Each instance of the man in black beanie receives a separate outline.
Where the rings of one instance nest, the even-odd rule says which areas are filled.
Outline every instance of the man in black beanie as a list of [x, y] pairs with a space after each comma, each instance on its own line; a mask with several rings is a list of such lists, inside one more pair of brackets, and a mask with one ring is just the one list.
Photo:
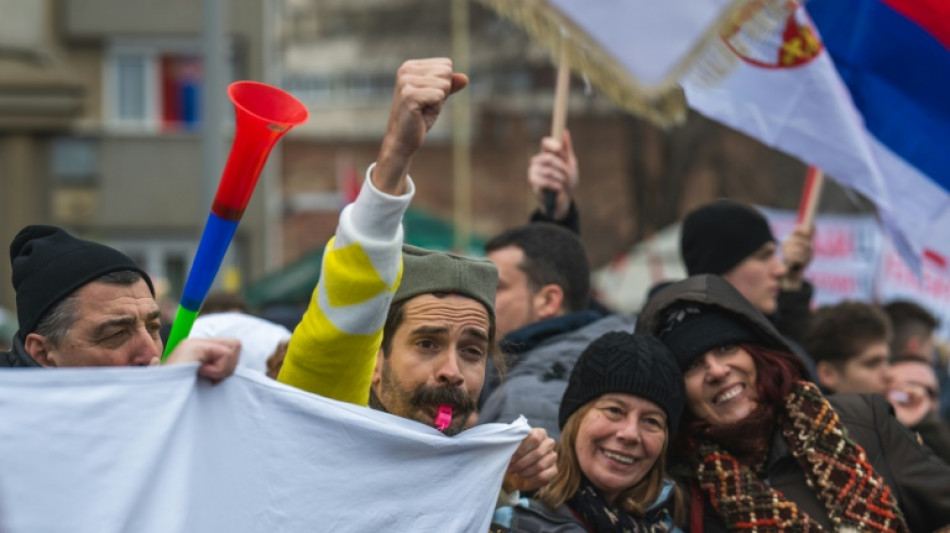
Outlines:
[[811, 260], [813, 229], [799, 225], [782, 245], [782, 260], [777, 255], [777, 242], [765, 217], [752, 207], [730, 200], [722, 199], [704, 205], [688, 214], [682, 224], [681, 251], [689, 275], [716, 274], [728, 281], [750, 302], [772, 320], [782, 333], [796, 342], [801, 343], [807, 330], [810, 317], [810, 304], [813, 288], [804, 278], [804, 271]]
[[[0, 352], [0, 367], [146, 366], [158, 363], [163, 347], [159, 332], [161, 325], [160, 315], [151, 280], [129, 257], [108, 246], [76, 238], [57, 226], [31, 225], [22, 229], [11, 242], [10, 253], [19, 327], [11, 342], [13, 347], [9, 352]], [[231, 374], [237, 362], [239, 343], [232, 339], [188, 339], [169, 356], [169, 363], [201, 361], [199, 374], [216, 381]]]
[[[774, 322], [780, 331], [798, 343], [802, 343], [809, 324], [812, 287], [804, 278], [804, 271], [811, 260], [813, 228], [799, 225], [782, 245], [783, 261], [776, 255], [777, 243], [764, 216], [749, 206], [729, 200], [719, 200], [704, 205], [688, 214], [682, 226], [681, 251], [689, 275], [706, 274], [720, 275], [735, 286], [745, 297]], [[527, 181], [538, 200], [539, 210], [534, 213], [531, 220], [555, 223], [579, 234], [579, 214], [573, 196], [578, 184], [578, 164], [567, 134], [563, 143], [548, 137], [543, 140], [541, 153], [532, 158]], [[548, 213], [545, 203], [551, 192], [555, 200]]]

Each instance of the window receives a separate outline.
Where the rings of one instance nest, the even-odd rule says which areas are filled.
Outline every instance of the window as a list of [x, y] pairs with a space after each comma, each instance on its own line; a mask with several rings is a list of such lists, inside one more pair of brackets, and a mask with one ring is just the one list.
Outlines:
[[150, 113], [147, 107], [147, 99], [146, 88], [150, 82], [147, 78], [147, 58], [140, 55], [124, 54], [117, 57], [115, 62], [116, 76], [116, 100], [117, 118], [123, 122], [146, 122]]
[[[113, 45], [106, 57], [106, 88], [104, 92], [106, 116], [106, 121], [110, 126], [123, 130], [172, 132], [196, 130], [201, 125], [203, 81], [204, 77], [203, 64], [198, 43], [160, 42], [151, 44], [125, 43]], [[232, 79], [234, 68], [232, 55], [228, 79]], [[222, 105], [227, 105], [227, 97], [222, 97]]]
[[60, 137], [52, 139], [50, 147], [51, 153], [51, 170], [52, 176], [56, 182], [66, 184], [85, 184], [94, 180], [98, 171], [98, 159], [94, 142], [88, 139], [69, 137]]
[[394, 74], [357, 71], [331, 74], [327, 73], [301, 73], [290, 75], [284, 79], [283, 85], [291, 94], [305, 102], [325, 104], [335, 101], [344, 101], [348, 106], [358, 102], [374, 102], [387, 101], [391, 93], [395, 78]]
[[120, 127], [148, 129], [154, 127], [152, 116], [154, 112], [150, 105], [152, 100], [151, 89], [153, 85], [154, 73], [152, 69], [152, 54], [143, 50], [128, 50], [109, 55], [107, 71], [110, 77], [105, 94], [106, 104], [105, 109], [110, 110], [109, 122]]

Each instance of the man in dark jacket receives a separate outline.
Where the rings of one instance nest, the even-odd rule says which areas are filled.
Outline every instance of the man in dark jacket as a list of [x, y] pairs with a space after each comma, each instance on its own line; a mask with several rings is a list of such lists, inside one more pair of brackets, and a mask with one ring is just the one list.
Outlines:
[[[12, 241], [10, 252], [19, 326], [9, 352], [0, 352], [0, 367], [141, 366], [158, 364], [162, 351], [160, 312], [150, 277], [128, 257], [115, 249], [98, 243], [78, 239], [58, 227], [34, 225], [23, 228]], [[202, 362], [199, 374], [216, 382], [230, 375], [236, 366], [240, 344], [234, 339], [186, 339], [170, 356], [167, 363]]]
[[782, 334], [798, 343], [802, 343], [810, 318], [809, 305], [814, 288], [804, 279], [804, 272], [811, 260], [813, 229], [798, 226], [782, 245], [782, 258], [779, 259], [777, 242], [765, 217], [752, 207], [730, 200], [722, 199], [704, 205], [689, 213], [682, 223], [681, 251], [688, 275], [717, 274], [730, 283], [761, 312], [770, 318]]
[[503, 384], [496, 377], [483, 388], [479, 422], [510, 422], [523, 414], [533, 427], [543, 427], [554, 439], [559, 435], [558, 408], [574, 363], [590, 342], [609, 331], [617, 330], [632, 331], [632, 319], [615, 315], [606, 316], [589, 308], [590, 274], [584, 247], [572, 232], [552, 224], [533, 223], [505, 231], [485, 244], [488, 257], [499, 269], [499, 278], [496, 296], [497, 330], [502, 339], [501, 346], [506, 355], [509, 371]]

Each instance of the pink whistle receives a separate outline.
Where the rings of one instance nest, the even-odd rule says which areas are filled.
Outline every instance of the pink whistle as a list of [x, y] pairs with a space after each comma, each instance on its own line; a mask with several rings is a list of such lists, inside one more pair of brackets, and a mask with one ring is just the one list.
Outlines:
[[450, 406], [444, 405], [440, 405], [435, 420], [435, 426], [439, 431], [443, 431], [450, 425], [452, 418], [453, 410]]

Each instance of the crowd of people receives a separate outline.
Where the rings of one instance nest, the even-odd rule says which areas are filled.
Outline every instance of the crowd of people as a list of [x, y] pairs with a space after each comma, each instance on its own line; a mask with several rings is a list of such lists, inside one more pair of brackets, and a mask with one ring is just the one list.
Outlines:
[[[806, 279], [814, 228], [801, 225], [781, 244], [760, 212], [736, 201], [718, 200], [691, 211], [684, 220], [681, 247], [689, 278], [656, 284], [638, 316], [612, 314], [592, 294], [577, 205], [578, 167], [569, 132], [561, 139], [545, 138], [526, 175], [540, 207], [527, 223], [491, 238], [481, 259], [404, 245], [401, 220], [424, 176], [411, 178], [408, 170], [448, 98], [469, 83], [445, 58], [407, 61], [398, 70], [387, 130], [357, 199], [342, 211], [336, 233], [326, 247], [320, 278], [307, 309], [293, 331], [231, 306], [198, 317], [191, 336], [176, 347], [165, 364], [197, 362], [199, 375], [215, 382], [227, 379], [238, 364], [305, 391], [419, 422], [452, 437], [478, 424], [509, 423], [524, 415], [532, 429], [512, 456], [499, 491], [491, 530], [523, 532], [751, 531], [936, 531], [950, 527], [950, 429], [946, 409], [948, 374], [936, 354], [935, 318], [914, 302], [849, 302], [811, 311], [812, 287]], [[51, 226], [31, 225], [18, 232], [10, 247], [18, 326], [8, 351], [0, 352], [0, 367], [158, 366], [163, 346], [161, 313], [151, 278], [123, 253]], [[550, 212], [543, 197], [554, 194]]]

